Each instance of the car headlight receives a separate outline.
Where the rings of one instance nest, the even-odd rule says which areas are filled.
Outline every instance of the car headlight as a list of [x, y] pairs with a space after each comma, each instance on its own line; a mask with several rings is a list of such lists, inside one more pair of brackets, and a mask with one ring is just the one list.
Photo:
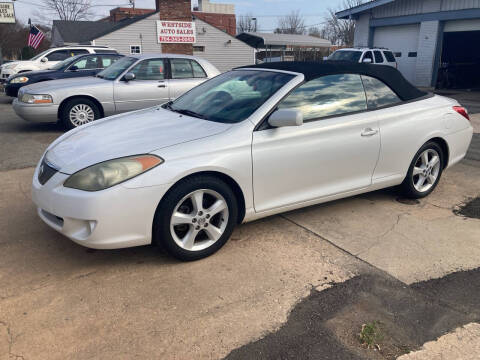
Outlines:
[[20, 76], [22, 77], [17, 77], [12, 79], [11, 81], [10, 79], [10, 84], [12, 84], [25, 83], [29, 81], [29, 78], [24, 76]]
[[46, 104], [53, 103], [53, 101], [52, 96], [48, 95], [36, 95], [25, 93], [20, 96], [19, 98], [21, 102], [32, 104]]
[[64, 186], [70, 188], [87, 191], [98, 191], [103, 190], [133, 178], [163, 163], [164, 160], [154, 155], [138, 155], [110, 160], [91, 166], [79, 171], [72, 175], [64, 182]]

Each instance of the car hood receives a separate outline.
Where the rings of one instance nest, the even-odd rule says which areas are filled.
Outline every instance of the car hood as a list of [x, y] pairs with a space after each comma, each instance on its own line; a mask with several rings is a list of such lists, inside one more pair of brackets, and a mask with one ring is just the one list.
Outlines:
[[70, 174], [97, 163], [116, 158], [147, 153], [166, 147], [199, 139], [217, 134], [229, 129], [231, 125], [204, 120], [183, 115], [157, 107], [142, 110], [110, 117], [76, 129], [64, 135], [50, 146], [46, 154], [47, 161], [53, 165], [63, 173]]
[[26, 86], [23, 89], [23, 91], [28, 93], [35, 94], [47, 94], [53, 91], [57, 91], [61, 89], [79, 87], [90, 87], [98, 85], [104, 85], [112, 82], [107, 80], [92, 76], [88, 77], [71, 78], [65, 79], [53, 80], [45, 82], [41, 82]]
[[38, 70], [34, 71], [22, 72], [22, 73], [11, 76], [10, 80], [11, 79], [19, 77], [27, 76], [28, 77], [40, 76], [49, 74], [54, 73], [56, 73], [56, 70]]

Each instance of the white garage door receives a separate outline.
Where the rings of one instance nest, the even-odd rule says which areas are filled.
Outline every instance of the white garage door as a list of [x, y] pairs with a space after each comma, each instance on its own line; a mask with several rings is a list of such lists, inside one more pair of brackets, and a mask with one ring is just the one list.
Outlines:
[[383, 27], [375, 28], [374, 35], [374, 46], [379, 47], [384, 47], [389, 49], [396, 53], [397, 58], [398, 68], [402, 73], [406, 79], [413, 83], [415, 82], [415, 71], [417, 58], [420, 24], [414, 24], [412, 25], [407, 25]]

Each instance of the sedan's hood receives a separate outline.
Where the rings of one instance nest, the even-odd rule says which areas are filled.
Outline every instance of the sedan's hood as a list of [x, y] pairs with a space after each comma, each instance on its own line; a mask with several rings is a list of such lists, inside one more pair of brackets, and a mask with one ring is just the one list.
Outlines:
[[161, 108], [157, 107], [115, 116], [80, 128], [66, 134], [48, 150], [46, 157], [49, 162], [57, 167], [62, 173], [70, 174], [97, 163], [115, 158], [148, 153], [158, 149], [214, 135], [227, 130], [232, 125], [219, 123], [181, 115]]
[[57, 72], [55, 71], [57, 70], [38, 70], [34, 71], [30, 71], [24, 72], [11, 76], [11, 79], [19, 77], [27, 76], [28, 77], [40, 75], [44, 75]]
[[89, 77], [84, 77], [64, 79], [47, 81], [48, 82], [41, 82], [30, 85], [23, 87], [23, 91], [28, 93], [35, 94], [47, 94], [52, 91], [56, 91], [60, 89], [77, 87], [82, 88], [89, 87], [101, 84], [104, 85], [109, 80], [104, 80], [100, 78], [91, 76]]

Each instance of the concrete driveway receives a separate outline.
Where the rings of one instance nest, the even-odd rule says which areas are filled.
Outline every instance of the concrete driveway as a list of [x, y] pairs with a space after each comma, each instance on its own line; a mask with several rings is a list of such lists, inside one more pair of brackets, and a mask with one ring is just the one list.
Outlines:
[[[54, 126], [42, 127], [25, 123], [12, 113], [8, 104], [0, 104], [0, 268], [0, 359], [100, 359], [104, 358], [139, 359], [211, 359], [225, 356], [235, 349], [277, 331], [286, 324], [289, 314], [295, 313], [300, 301], [313, 292], [334, 297], [322, 311], [329, 315], [328, 330], [336, 345], [323, 351], [332, 358], [393, 358], [361, 348], [351, 337], [360, 331], [361, 322], [374, 316], [377, 302], [338, 309], [339, 304], [371, 284], [395, 283], [400, 289], [416, 285], [419, 281], [441, 278], [448, 274], [480, 268], [480, 220], [461, 217], [454, 214], [453, 209], [480, 193], [480, 163], [471, 158], [446, 172], [438, 189], [429, 198], [416, 202], [406, 202], [390, 189], [280, 215], [238, 227], [229, 243], [215, 256], [193, 263], [178, 263], [151, 246], [113, 251], [92, 251], [76, 245], [49, 228], [40, 221], [30, 199], [30, 184], [34, 165], [49, 142], [62, 132]], [[451, 311], [452, 305], [446, 301], [432, 307], [430, 298], [423, 297], [417, 301], [435, 313], [442, 314], [441, 309], [450, 311], [448, 317], [458, 319], [447, 326], [429, 319], [424, 326], [436, 329], [431, 336], [449, 332], [454, 324], [464, 325], [472, 319]], [[393, 290], [382, 284], [379, 299], [395, 298]], [[275, 358], [267, 353], [255, 353], [244, 358]], [[358, 287], [334, 295], [341, 284]], [[313, 333], [312, 340], [320, 347], [319, 333]], [[436, 338], [422, 337], [418, 346]], [[348, 356], [340, 357], [341, 349], [348, 349]], [[347, 318], [346, 314], [355, 314], [357, 320]], [[319, 309], [314, 307], [308, 311], [310, 316]], [[362, 282], [355, 279], [382, 279]], [[403, 312], [393, 306], [389, 311]]]

